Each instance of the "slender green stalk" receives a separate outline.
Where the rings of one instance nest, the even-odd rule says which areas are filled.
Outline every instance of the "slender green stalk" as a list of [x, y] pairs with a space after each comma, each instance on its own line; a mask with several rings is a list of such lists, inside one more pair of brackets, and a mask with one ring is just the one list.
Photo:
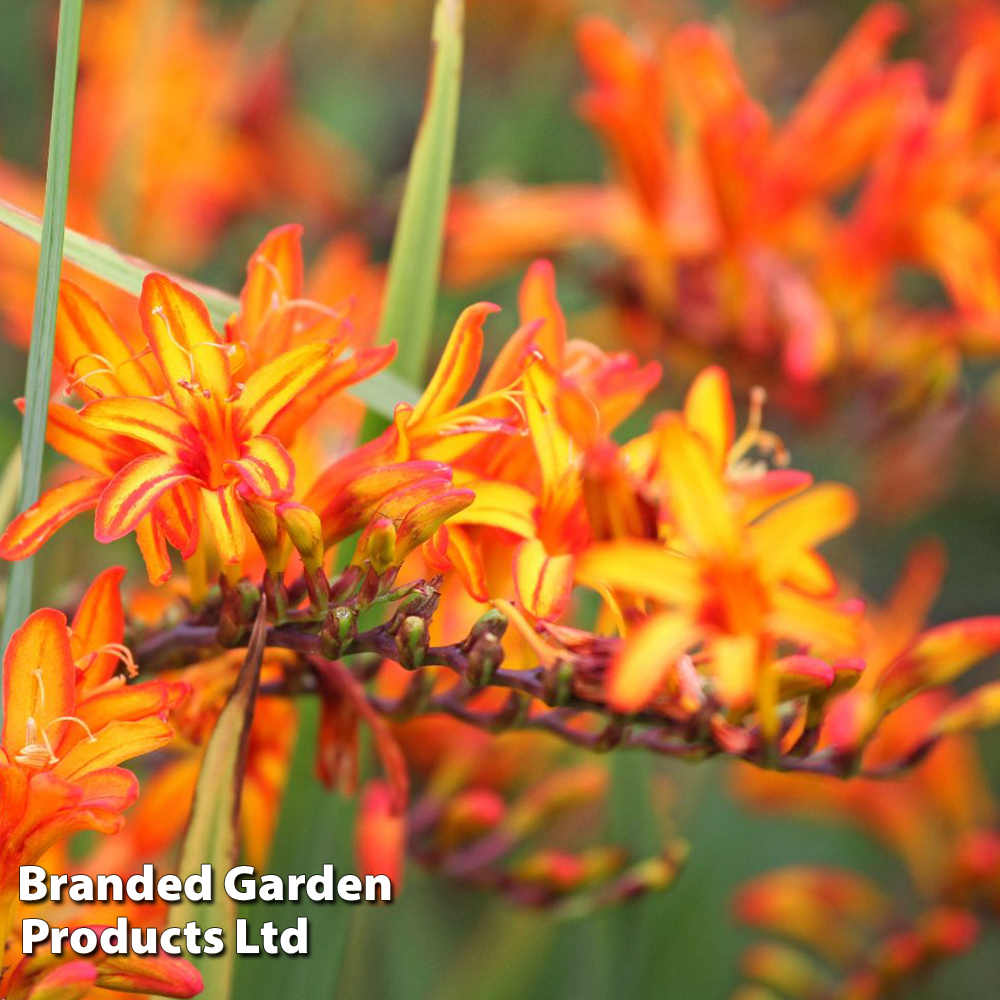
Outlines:
[[[50, 385], [66, 215], [81, 21], [83, 0], [61, 0], [58, 33], [44, 209], [40, 245], [40, 254], [26, 382], [26, 403], [22, 437], [22, 477], [19, 506], [23, 510], [35, 503], [39, 497]], [[3, 645], [31, 610], [32, 599], [33, 560], [27, 559], [12, 565], [10, 574], [3, 628]]]
[[395, 370], [421, 385], [429, 354], [440, 270], [444, 228], [456, 139], [463, 53], [463, 0], [437, 0], [432, 31], [433, 59], [424, 113], [414, 145], [390, 259], [384, 305], [378, 335], [380, 344], [396, 339], [400, 347]]
[[[418, 386], [423, 384], [429, 359], [436, 301], [438, 290], [447, 204], [455, 150], [462, 69], [464, 0], [437, 0], [432, 29], [432, 61], [424, 112], [415, 140], [390, 257], [384, 303], [378, 333], [380, 345], [396, 340], [399, 352], [393, 370]], [[387, 426], [382, 414], [369, 412], [362, 428], [362, 436], [369, 440]]]

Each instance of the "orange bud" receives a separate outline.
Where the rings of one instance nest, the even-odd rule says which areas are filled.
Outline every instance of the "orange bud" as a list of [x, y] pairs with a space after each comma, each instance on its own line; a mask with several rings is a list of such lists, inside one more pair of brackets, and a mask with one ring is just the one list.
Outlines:
[[365, 788], [362, 794], [358, 820], [355, 833], [357, 860], [361, 873], [367, 875], [385, 874], [392, 884], [394, 892], [398, 892], [402, 884], [406, 841], [406, 814], [393, 811], [394, 792], [386, 782], [372, 781]]
[[301, 556], [305, 567], [310, 574], [322, 567], [324, 551], [322, 526], [318, 515], [310, 508], [295, 502], [285, 502], [277, 506], [276, 512], [294, 546]]

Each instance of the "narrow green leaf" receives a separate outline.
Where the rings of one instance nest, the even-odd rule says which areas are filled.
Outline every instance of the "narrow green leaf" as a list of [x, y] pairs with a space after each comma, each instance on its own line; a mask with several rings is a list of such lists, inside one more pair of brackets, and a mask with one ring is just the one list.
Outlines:
[[[100, 241], [66, 228], [63, 251], [66, 259], [91, 274], [133, 295], [139, 295], [144, 277], [151, 272], [166, 273], [204, 300], [214, 324], [222, 325], [239, 306], [237, 297], [214, 288], [171, 273], [143, 259], [125, 254]], [[42, 221], [32, 213], [0, 197], [0, 224], [36, 242], [41, 238]]]
[[455, 149], [463, 54], [463, 0], [438, 0], [435, 7], [432, 34], [433, 55], [424, 112], [412, 153], [390, 259], [384, 305], [378, 335], [380, 344], [396, 339], [400, 347], [395, 370], [421, 385], [430, 346], [440, 269], [445, 217]]
[[[128, 293], [138, 296], [145, 276], [151, 272], [166, 273], [204, 301], [214, 324], [220, 328], [239, 306], [238, 297], [213, 287], [170, 272], [146, 260], [125, 254], [104, 243], [70, 229], [65, 229], [64, 257], [89, 273]], [[380, 372], [350, 391], [371, 409], [389, 418], [398, 402], [417, 402], [420, 390], [392, 372]], [[42, 224], [38, 217], [0, 197], [0, 224], [36, 242], [40, 241]]]
[[254, 712], [265, 645], [267, 624], [265, 603], [262, 599], [242, 666], [233, 689], [219, 717], [206, 747], [196, 787], [192, 810], [182, 849], [178, 873], [183, 878], [199, 872], [203, 863], [211, 865], [216, 878], [211, 901], [206, 903], [184, 901], [171, 907], [168, 925], [182, 927], [192, 919], [203, 929], [221, 926], [226, 945], [223, 954], [211, 956], [190, 956], [205, 981], [204, 995], [215, 1000], [228, 1000], [232, 983], [235, 946], [236, 904], [222, 889], [218, 879], [238, 863], [238, 824], [250, 729]]
[[[82, 7], [83, 0], [62, 0], [60, 7], [43, 219], [39, 233], [40, 253], [26, 380], [26, 406], [22, 434], [22, 472], [19, 509], [23, 510], [36, 502], [39, 497], [50, 384], [68, 190]], [[3, 628], [3, 646], [32, 608], [33, 560], [27, 559], [13, 565], [10, 572]]]
[[[296, 744], [267, 872], [281, 876], [321, 873], [323, 864], [334, 863], [337, 876], [352, 871], [354, 802], [321, 787], [314, 773], [320, 714], [319, 698], [308, 698], [300, 701]], [[298, 917], [307, 918], [309, 947], [308, 955], [242, 956], [236, 970], [235, 995], [244, 1000], [273, 1000], [277, 997], [300, 998], [332, 998], [336, 994], [353, 908], [341, 902], [322, 903], [305, 900], [294, 902], [245, 904], [239, 915], [248, 919], [248, 939], [257, 942], [261, 925], [270, 920], [279, 928], [293, 925]]]

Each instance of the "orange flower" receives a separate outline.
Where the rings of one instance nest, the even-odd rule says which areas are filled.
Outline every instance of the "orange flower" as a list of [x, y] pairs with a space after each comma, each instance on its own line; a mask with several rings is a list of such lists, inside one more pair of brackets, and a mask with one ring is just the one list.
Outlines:
[[185, 685], [154, 682], [128, 686], [115, 672], [121, 658], [131, 667], [131, 659], [122, 645], [123, 615], [117, 587], [124, 571], [116, 567], [99, 575], [85, 595], [69, 629], [63, 614], [47, 608], [34, 612], [12, 637], [5, 654], [3, 669], [4, 716], [0, 752], [0, 942], [8, 938], [17, 904], [18, 867], [34, 863], [60, 838], [83, 828], [111, 834], [121, 826], [123, 811], [136, 799], [138, 783], [132, 773], [115, 765], [164, 746], [172, 735], [165, 716], [185, 691]]
[[[996, 353], [1000, 309], [1000, 261], [997, 244], [996, 56], [1000, 33], [989, 29], [966, 41], [943, 100], [932, 99], [921, 64], [888, 61], [889, 46], [906, 24], [905, 10], [892, 2], [871, 5], [788, 116], [779, 123], [750, 95], [729, 46], [719, 33], [698, 23], [667, 31], [654, 24], [636, 41], [603, 19], [585, 19], [578, 32], [580, 54], [591, 83], [579, 106], [607, 146], [615, 177], [607, 186], [561, 185], [495, 194], [467, 192], [456, 201], [451, 219], [448, 270], [455, 281], [477, 281], [534, 254], [599, 244], [620, 262], [605, 279], [614, 281], [629, 335], [674, 350], [682, 361], [727, 346], [736, 347], [748, 367], [773, 358], [797, 387], [794, 393], [776, 379], [792, 406], [803, 408], [801, 387], [859, 367], [873, 379], [905, 384], [894, 400], [955, 384], [955, 357], [984, 349]], [[949, 295], [948, 307], [927, 308], [907, 298], [894, 279], [902, 264], [940, 281]]]
[[[82, 511], [96, 507], [95, 537], [106, 543], [135, 530], [152, 582], [162, 582], [170, 576], [168, 541], [187, 559], [203, 548], [202, 521], [209, 527], [208, 551], [216, 552], [225, 566], [239, 565], [246, 551], [245, 516], [255, 528], [260, 522], [246, 506], [261, 507], [274, 523], [295, 521], [288, 531], [294, 541], [309, 545], [296, 527], [305, 515], [290, 501], [295, 487], [294, 466], [288, 450], [300, 423], [335, 392], [392, 360], [392, 348], [360, 352], [338, 364], [328, 363], [348, 347], [342, 323], [329, 309], [297, 299], [302, 284], [295, 231], [275, 233], [250, 271], [241, 313], [229, 326], [229, 341], [214, 331], [199, 299], [162, 275], [148, 276], [139, 305], [143, 334], [141, 349], [113, 329], [95, 302], [73, 284], [63, 284], [57, 354], [85, 406], [79, 412], [59, 403], [50, 404], [49, 443], [92, 472], [48, 491], [35, 506], [15, 520], [0, 539], [0, 556], [19, 560], [37, 550], [63, 523]], [[272, 261], [275, 243], [284, 243], [285, 283]]]
[[747, 708], [756, 696], [767, 726], [774, 727], [775, 665], [782, 644], [846, 655], [854, 647], [855, 617], [837, 605], [835, 577], [814, 547], [845, 529], [853, 520], [855, 504], [850, 491], [833, 483], [808, 489], [808, 476], [761, 470], [746, 460], [748, 450], [770, 441], [755, 427], [736, 440], [728, 382], [720, 369], [708, 369], [690, 387], [683, 414], [664, 414], [650, 435], [625, 450], [636, 458], [645, 451], [651, 474], [650, 485], [660, 499], [660, 540], [624, 539], [593, 545], [581, 558], [577, 575], [615, 593], [625, 607], [648, 608], [631, 628], [609, 679], [609, 699], [616, 708], [631, 712], [653, 697], [682, 655], [695, 649], [716, 679], [718, 697], [729, 706]]

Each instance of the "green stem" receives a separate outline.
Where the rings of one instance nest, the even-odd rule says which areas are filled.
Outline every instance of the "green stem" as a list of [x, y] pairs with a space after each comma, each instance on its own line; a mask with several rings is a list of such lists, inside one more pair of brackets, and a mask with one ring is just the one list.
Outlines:
[[[22, 476], [19, 506], [22, 511], [35, 503], [39, 498], [51, 377], [68, 192], [79, 47], [83, 0], [62, 0], [60, 8], [43, 220], [40, 247], [40, 254], [26, 382], [26, 404], [22, 435]], [[29, 558], [13, 565], [10, 574], [3, 630], [3, 645], [29, 613], [32, 603], [33, 561]]]

